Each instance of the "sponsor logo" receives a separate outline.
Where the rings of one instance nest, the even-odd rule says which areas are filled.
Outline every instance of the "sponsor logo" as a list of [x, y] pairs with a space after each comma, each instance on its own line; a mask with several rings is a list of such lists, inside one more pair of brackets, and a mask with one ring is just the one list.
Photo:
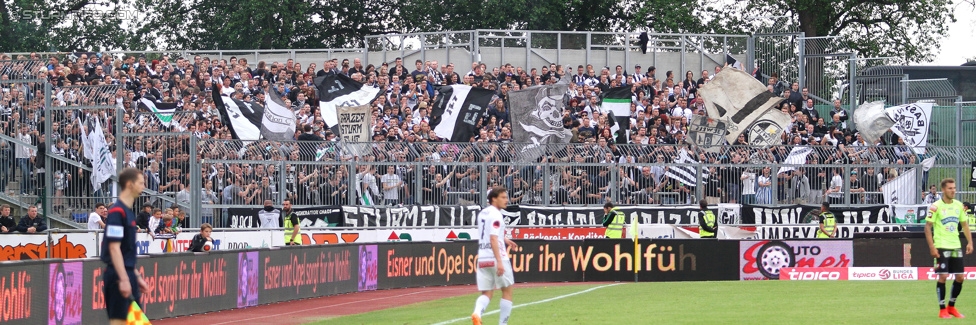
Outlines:
[[[938, 279], [938, 274], [930, 267], [917, 267], [918, 280], [933, 280]], [[965, 279], [970, 280], [976, 279], [976, 267], [966, 267], [964, 270]]]
[[847, 280], [847, 268], [799, 268], [785, 267], [781, 269], [781, 273], [780, 280]]
[[[0, 246], [0, 261], [17, 260], [32, 260], [48, 258], [48, 249], [46, 241], [39, 243], [23, 243], [15, 246], [11, 245]], [[68, 259], [79, 258], [85, 258], [89, 257], [87, 248], [81, 244], [76, 244], [68, 241], [67, 236], [63, 236], [56, 241], [51, 249], [52, 254], [51, 258]]]
[[841, 241], [826, 242], [810, 241], [741, 241], [740, 246], [740, 280], [757, 280], [776, 279], [781, 277], [781, 270], [788, 267], [805, 268], [831, 268], [846, 267], [850, 265], [853, 248], [851, 242]]
[[605, 229], [596, 227], [582, 227], [578, 228], [517, 228], [506, 230], [513, 239], [534, 239], [557, 240], [575, 240], [593, 238], [605, 238]]

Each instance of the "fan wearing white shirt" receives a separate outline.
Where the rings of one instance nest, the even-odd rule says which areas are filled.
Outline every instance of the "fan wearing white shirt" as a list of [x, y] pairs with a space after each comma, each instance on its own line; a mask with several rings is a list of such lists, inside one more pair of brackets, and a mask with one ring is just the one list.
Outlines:
[[97, 203], [95, 206], [95, 211], [90, 213], [88, 218], [87, 225], [88, 230], [102, 230], [105, 226], [104, 218], [107, 216], [107, 209], [104, 203]]

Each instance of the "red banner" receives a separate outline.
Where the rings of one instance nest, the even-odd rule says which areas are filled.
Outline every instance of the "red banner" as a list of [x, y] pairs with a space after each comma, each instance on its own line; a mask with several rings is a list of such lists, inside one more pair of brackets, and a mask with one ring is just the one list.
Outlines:
[[568, 227], [519, 227], [508, 229], [512, 239], [534, 239], [557, 240], [563, 240], [593, 238], [605, 238], [605, 228], [601, 227], [576, 227], [572, 228]]

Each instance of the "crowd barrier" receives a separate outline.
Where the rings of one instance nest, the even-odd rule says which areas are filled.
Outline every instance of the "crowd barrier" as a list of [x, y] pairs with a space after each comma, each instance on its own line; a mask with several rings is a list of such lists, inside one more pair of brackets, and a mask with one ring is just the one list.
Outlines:
[[[231, 309], [305, 298], [384, 289], [473, 284], [477, 261], [477, 243], [473, 241], [438, 242], [418, 242], [321, 245], [212, 251], [208, 253], [153, 254], [140, 257], [137, 270], [145, 276], [149, 288], [142, 297], [147, 314], [154, 319]], [[890, 272], [914, 269], [917, 276], [925, 273], [932, 260], [916, 252], [916, 238], [799, 241], [640, 239], [636, 248], [632, 240], [594, 239], [570, 240], [516, 240], [520, 247], [509, 250], [516, 282], [634, 281], [635, 265], [638, 281], [694, 281], [826, 278], [848, 278], [850, 270], [874, 270], [876, 278], [883, 267]], [[7, 324], [83, 324], [106, 323], [101, 279], [105, 264], [98, 259], [72, 260], [52, 259], [0, 263], [0, 322]], [[976, 267], [976, 259], [967, 259], [967, 266]], [[894, 250], [892, 254], [881, 254], [883, 249]]]
[[[400, 207], [336, 206], [309, 207], [294, 209], [303, 226], [366, 227], [444, 227], [473, 226], [482, 207], [475, 205], [411, 205]], [[819, 205], [757, 205], [719, 204], [708, 207], [715, 214], [720, 224], [742, 224], [773, 225], [809, 223], [815, 219]], [[535, 226], [575, 226], [600, 225], [604, 214], [602, 206], [544, 206], [522, 205], [508, 207], [503, 213], [508, 225]], [[892, 223], [902, 220], [909, 222], [925, 219], [926, 205], [877, 205], [835, 206], [830, 209], [838, 218], [838, 223], [865, 224]], [[642, 224], [697, 224], [701, 211], [697, 205], [624, 205], [617, 207], [625, 214], [627, 224], [634, 217]], [[258, 213], [262, 208], [228, 208], [228, 223], [233, 228], [258, 227]]]

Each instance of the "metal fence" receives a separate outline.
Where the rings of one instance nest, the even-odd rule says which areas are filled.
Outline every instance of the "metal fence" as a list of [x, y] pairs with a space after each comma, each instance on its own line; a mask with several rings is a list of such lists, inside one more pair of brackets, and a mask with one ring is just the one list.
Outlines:
[[508, 64], [526, 69], [554, 64], [565, 65], [570, 72], [577, 65], [593, 64], [597, 72], [606, 65], [613, 73], [615, 65], [621, 65], [625, 72], [633, 72], [633, 67], [640, 63], [644, 68], [657, 67], [657, 77], [663, 81], [664, 71], [673, 71], [676, 76], [683, 76], [685, 71], [693, 71], [697, 75], [703, 70], [711, 70], [717, 65], [725, 65], [726, 54], [730, 54], [740, 60], [749, 61], [753, 56], [748, 50], [750, 37], [746, 35], [697, 34], [670, 34], [648, 33], [647, 54], [642, 53], [638, 44], [638, 33], [549, 31], [475, 30], [442, 32], [395, 34], [367, 36], [365, 61], [374, 64], [393, 63], [395, 58], [402, 58], [409, 68], [411, 62], [418, 59], [424, 61], [436, 60], [444, 64], [453, 63], [457, 66], [456, 72], [465, 73], [472, 62], [481, 62], [491, 66], [500, 66]]
[[[959, 179], [960, 200], [973, 200], [976, 196], [961, 173], [965, 166], [953, 164], [957, 157], [966, 161], [976, 160], [976, 147], [930, 147], [927, 156], [918, 156], [908, 147], [814, 147], [805, 164], [790, 165], [782, 163], [792, 148], [785, 146], [766, 148], [729, 146], [718, 153], [707, 153], [688, 146], [648, 145], [620, 145], [603, 147], [579, 144], [548, 147], [543, 158], [528, 161], [518, 154], [521, 144], [487, 143], [474, 144], [388, 143], [363, 144], [374, 149], [361, 156], [352, 156], [346, 146], [337, 143], [261, 142], [246, 144], [237, 141], [200, 140], [200, 148], [228, 148], [230, 159], [203, 159], [191, 169], [200, 169], [205, 189], [199, 195], [204, 218], [218, 225], [225, 225], [227, 208], [261, 207], [267, 199], [277, 206], [287, 199], [295, 206], [340, 205], [486, 204], [485, 192], [492, 186], [507, 186], [514, 203], [552, 205], [599, 205], [607, 201], [629, 204], [694, 204], [701, 198], [713, 203], [758, 203], [763, 204], [814, 203], [826, 200], [845, 205], [882, 204], [881, 185], [905, 173], [915, 173], [918, 188], [937, 183], [943, 176]], [[669, 176], [669, 171], [678, 168], [692, 171], [696, 181], [686, 183]], [[686, 150], [703, 163], [697, 164], [674, 164], [681, 150]], [[923, 173], [920, 164], [921, 158], [938, 155], [937, 168]], [[903, 204], [922, 203], [924, 193], [920, 190], [917, 197], [902, 199]], [[305, 150], [318, 152], [318, 159], [303, 160]], [[839, 182], [841, 190], [825, 193], [833, 180]]]

